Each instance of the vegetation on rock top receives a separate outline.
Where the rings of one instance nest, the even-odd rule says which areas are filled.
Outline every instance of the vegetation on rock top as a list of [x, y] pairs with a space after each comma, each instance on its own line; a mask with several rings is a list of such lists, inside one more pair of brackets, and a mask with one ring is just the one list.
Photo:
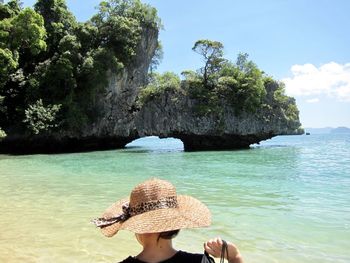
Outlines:
[[285, 95], [285, 87], [283, 83], [275, 80], [260, 70], [254, 62], [248, 59], [248, 54], [244, 53], [239, 53], [235, 62], [230, 61], [224, 58], [224, 45], [220, 42], [208, 40], [198, 40], [194, 45], [192, 50], [202, 56], [204, 66], [195, 71], [187, 70], [182, 72], [183, 81], [173, 72], [167, 72], [163, 74], [150, 74], [150, 84], [142, 89], [139, 96], [139, 102], [144, 103], [161, 96], [162, 94], [171, 90], [179, 94], [184, 94], [188, 96], [196, 102], [195, 110], [199, 115], [220, 114], [223, 109], [224, 104], [232, 107], [238, 116], [243, 112], [254, 113], [265, 108], [278, 107], [283, 111], [287, 120], [293, 121], [298, 120], [299, 113], [295, 103], [294, 99]]
[[[31, 134], [48, 133], [53, 130], [78, 130], [87, 123], [95, 119], [95, 104], [96, 94], [105, 88], [108, 80], [106, 72], [112, 72], [116, 74], [132, 63], [144, 29], [149, 28], [154, 28], [158, 30], [161, 25], [156, 9], [137, 0], [113, 0], [103, 1], [99, 4], [97, 13], [88, 21], [83, 23], [77, 22], [74, 16], [68, 9], [64, 0], [39, 0], [35, 3], [34, 8], [22, 8], [20, 0], [11, 0], [4, 4], [0, 3], [0, 126], [4, 129], [11, 126], [17, 133], [26, 133]], [[160, 45], [152, 65], [154, 67], [158, 62], [157, 58], [162, 54]], [[6, 134], [0, 129], [0, 134], [3, 138]]]

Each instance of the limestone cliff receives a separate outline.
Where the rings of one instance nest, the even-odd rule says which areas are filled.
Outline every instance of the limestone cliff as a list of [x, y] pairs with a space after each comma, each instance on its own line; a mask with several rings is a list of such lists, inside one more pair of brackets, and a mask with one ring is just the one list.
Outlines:
[[[65, 152], [121, 148], [133, 140], [141, 137], [153, 135], [161, 137], [173, 137], [181, 139], [184, 144], [185, 150], [212, 150], [246, 148], [251, 144], [259, 142], [277, 135], [294, 134], [301, 133], [299, 118], [291, 120], [286, 115], [284, 109], [274, 102], [272, 98], [275, 87], [271, 84], [267, 89], [266, 106], [256, 113], [241, 112], [238, 116], [232, 108], [223, 101], [222, 111], [218, 114], [198, 115], [195, 110], [197, 101], [180, 92], [168, 91], [140, 106], [137, 102], [137, 97], [141, 88], [146, 85], [148, 69], [157, 46], [158, 36], [158, 30], [145, 28], [134, 61], [121, 72], [117, 73], [109, 71], [107, 75], [109, 84], [102, 93], [98, 95], [96, 106], [96, 120], [77, 131], [52, 132], [49, 134], [32, 136], [20, 134], [10, 135], [0, 143], [0, 152], [24, 153], [45, 152]], [[288, 103], [295, 104], [292, 98]]]
[[135, 107], [135, 102], [140, 89], [147, 84], [148, 72], [150, 63], [158, 44], [158, 31], [152, 28], [145, 28], [143, 34], [142, 39], [138, 48], [136, 56], [132, 64], [127, 67], [120, 73], [116, 74], [112, 72], [108, 72], [109, 84], [103, 93], [99, 95], [98, 101], [96, 106], [96, 110], [99, 117], [93, 124], [89, 125], [82, 130], [82, 137], [94, 137], [98, 138], [109, 137], [118, 137], [122, 140], [131, 141], [138, 136], [135, 129], [134, 120], [137, 113]]
[[120, 72], [107, 71], [108, 84], [104, 91], [97, 95], [95, 106], [95, 115], [97, 116], [94, 122], [86, 125], [77, 131], [67, 130], [36, 135], [23, 134], [19, 134], [13, 129], [4, 140], [0, 142], [0, 152], [19, 153], [30, 153], [45, 152], [49, 153], [60, 152], [68, 152], [123, 148], [126, 144], [139, 137], [134, 124], [134, 120], [136, 116], [135, 106], [135, 102], [140, 89], [147, 84], [148, 71], [150, 63], [158, 44], [158, 30], [152, 27], [148, 27], [143, 29], [142, 35], [134, 58], [131, 63]]
[[[267, 90], [267, 106], [255, 113], [243, 112], [237, 116], [232, 107], [223, 101], [221, 112], [203, 116], [198, 115], [195, 110], [196, 100], [191, 99], [187, 96], [174, 92], [167, 92], [144, 105], [136, 117], [136, 128], [140, 137], [154, 135], [161, 137], [173, 137], [178, 138], [183, 141], [185, 150], [214, 150], [229, 149], [246, 148], [250, 145], [273, 137], [279, 135], [291, 135], [303, 133], [299, 119], [290, 120], [286, 115], [283, 108], [272, 100], [272, 94], [275, 88], [272, 84]], [[295, 104], [294, 98], [287, 103]]]

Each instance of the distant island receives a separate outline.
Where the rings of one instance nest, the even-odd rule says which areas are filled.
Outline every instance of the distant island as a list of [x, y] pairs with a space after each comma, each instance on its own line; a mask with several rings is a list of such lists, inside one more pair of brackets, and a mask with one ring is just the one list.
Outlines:
[[342, 133], [350, 133], [350, 128], [346, 127], [340, 127], [334, 128], [330, 127], [326, 127], [324, 128], [305, 128], [305, 132], [307, 133], [314, 134], [327, 134], [331, 133], [335, 134]]
[[303, 134], [299, 117], [299, 112], [294, 99], [286, 95], [283, 83], [270, 77], [243, 53], [238, 54], [236, 62], [224, 58], [223, 44], [217, 41], [202, 39], [195, 42], [192, 50], [202, 58], [202, 68], [183, 71], [180, 76], [172, 72], [159, 73], [154, 72], [162, 57], [162, 46], [157, 37], [162, 25], [155, 8], [138, 0], [110, 0], [101, 2], [96, 14], [85, 23], [78, 22], [66, 6], [65, 1], [37, 0], [33, 8], [22, 8], [18, 0], [12, 0], [0, 5], [0, 152], [25, 153], [50, 152], [70, 152], [121, 148], [135, 139], [146, 136], [173, 137], [183, 141], [185, 150], [214, 150], [247, 148], [251, 145], [278, 135]]
[[337, 127], [339, 128], [332, 129], [331, 132], [332, 133], [350, 133], [350, 128], [344, 127]]

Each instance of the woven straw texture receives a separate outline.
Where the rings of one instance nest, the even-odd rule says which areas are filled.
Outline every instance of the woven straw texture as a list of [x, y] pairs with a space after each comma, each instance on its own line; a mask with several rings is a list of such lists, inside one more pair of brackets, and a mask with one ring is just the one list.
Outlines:
[[[114, 236], [118, 231], [122, 229], [131, 231], [135, 233], [155, 233], [179, 229], [205, 227], [211, 225], [211, 214], [208, 208], [198, 200], [190, 196], [181, 195], [177, 195], [178, 208], [163, 208], [142, 213], [131, 217], [123, 222], [119, 222], [101, 229], [102, 232], [105, 236], [110, 237]], [[152, 202], [166, 198], [176, 196], [176, 189], [172, 184], [166, 181], [157, 179], [152, 179], [136, 186], [131, 193], [129, 198], [122, 199], [111, 206], [103, 213], [102, 218], [111, 218], [116, 216], [122, 214], [122, 205], [129, 202], [130, 207], [135, 207], [143, 203]]]

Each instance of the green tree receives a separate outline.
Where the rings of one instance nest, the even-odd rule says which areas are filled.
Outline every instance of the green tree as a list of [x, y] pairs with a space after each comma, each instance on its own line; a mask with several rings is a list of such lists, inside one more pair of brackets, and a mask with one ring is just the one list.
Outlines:
[[210, 89], [214, 88], [215, 82], [215, 74], [222, 68], [222, 64], [225, 60], [223, 57], [223, 44], [217, 41], [205, 40], [198, 40], [194, 45], [192, 49], [195, 52], [199, 54], [203, 57], [204, 67], [199, 70], [203, 77], [203, 83], [205, 87]]
[[7, 82], [9, 73], [13, 71], [17, 68], [18, 64], [18, 53], [12, 53], [8, 48], [2, 49], [4, 48], [0, 48], [0, 92], [1, 90], [1, 89], [4, 85]]
[[7, 135], [5, 132], [5, 131], [2, 130], [0, 126], [0, 141], [4, 139]]
[[46, 35], [42, 17], [32, 9], [28, 8], [21, 10], [17, 1], [11, 1], [10, 5], [12, 9], [11, 17], [5, 18], [0, 21], [0, 96], [4, 97], [2, 105], [1, 115], [0, 126], [5, 127], [10, 123], [15, 125], [22, 120], [24, 113], [26, 97], [25, 96], [26, 69], [31, 66], [33, 57], [44, 51], [46, 47], [45, 39]]
[[22, 9], [21, 6], [20, 0], [13, 0], [9, 1], [5, 4], [0, 3], [0, 20], [7, 18], [10, 18], [18, 14], [21, 10]]
[[10, 43], [9, 42], [11, 49], [16, 50], [21, 50], [28, 49], [33, 55], [37, 55], [42, 51], [46, 50], [46, 41], [45, 43], [46, 36], [46, 32], [44, 28], [44, 21], [41, 15], [40, 15], [30, 8], [25, 8], [27, 9], [22, 10], [18, 15], [13, 18], [12, 22], [12, 26], [9, 33]]
[[7, 81], [9, 81], [10, 74], [14, 72], [19, 67], [23, 67], [23, 64], [30, 64], [30, 61], [27, 61], [27, 56], [34, 56], [46, 49], [46, 42], [45, 44], [46, 32], [43, 23], [43, 18], [38, 13], [27, 7], [26, 9], [22, 10], [16, 15], [12, 17], [4, 19], [0, 21], [0, 77], [0, 89], [6, 85]]
[[191, 96], [197, 100], [198, 107], [202, 113], [220, 112], [220, 103], [225, 101], [230, 103], [235, 110], [237, 114], [243, 111], [255, 112], [261, 105], [266, 93], [263, 78], [263, 74], [256, 65], [252, 61], [248, 60], [248, 54], [244, 53], [239, 53], [235, 64], [223, 58], [223, 46], [220, 42], [208, 40], [198, 40], [192, 49], [203, 57], [204, 66], [196, 72], [190, 71], [186, 71], [181, 74], [185, 77], [184, 86]]
[[38, 134], [43, 132], [47, 132], [54, 128], [58, 127], [59, 124], [56, 118], [58, 112], [60, 111], [61, 105], [50, 105], [44, 106], [41, 98], [34, 104], [29, 106], [25, 111], [25, 117], [24, 121], [29, 129], [33, 134]]
[[[3, 101], [4, 97], [0, 96], [0, 121], [2, 117], [6, 110], [3, 106]], [[6, 137], [6, 135], [5, 131], [2, 130], [0, 126], [0, 141]]]
[[237, 57], [236, 62], [236, 64], [237, 66], [240, 71], [245, 71], [245, 70], [248, 66], [249, 62], [248, 59], [249, 55], [246, 53], [244, 53], [240, 52]]
[[99, 32], [98, 37], [101, 46], [113, 50], [117, 58], [125, 65], [131, 62], [134, 56], [141, 37], [142, 30], [147, 27], [159, 28], [160, 22], [156, 10], [148, 5], [142, 3], [138, 0], [111, 0], [107, 1], [102, 1], [99, 6], [99, 12], [91, 20], [93, 25], [97, 27]]
[[185, 70], [181, 72], [181, 75], [184, 77], [185, 81], [191, 82], [192, 81], [200, 81], [201, 79], [201, 75], [196, 72], [192, 70]]
[[161, 28], [161, 23], [160, 19], [157, 14], [157, 10], [149, 5], [148, 4], [144, 4], [139, 0], [109, 0], [103, 1], [99, 4], [99, 13], [93, 17], [93, 21], [97, 24], [103, 23], [103, 21], [107, 21], [112, 17], [116, 17], [120, 16], [125, 17], [130, 19], [134, 19], [144, 26], [149, 26], [157, 28]]
[[141, 32], [142, 28], [137, 20], [121, 16], [110, 16], [107, 21], [102, 24], [99, 29], [100, 34], [100, 38], [102, 46], [112, 50], [117, 58], [125, 64], [125, 65], [129, 63], [136, 54], [136, 49], [139, 42], [141, 38]]
[[98, 28], [90, 21], [89, 21], [85, 23], [79, 23], [76, 28], [75, 30], [75, 34], [80, 42], [81, 48], [81, 54], [85, 54], [93, 49], [94, 49], [98, 48], [100, 44], [98, 40], [98, 36], [99, 32]]
[[51, 57], [57, 50], [60, 41], [65, 35], [70, 33], [74, 30], [77, 25], [76, 19], [72, 13], [68, 9], [65, 0], [38, 0], [34, 6], [35, 11], [42, 15], [44, 19], [46, 31], [47, 31], [48, 39], [47, 43], [48, 49], [46, 53], [46, 58]]
[[179, 91], [180, 89], [180, 80], [179, 76], [172, 72], [166, 72], [162, 74], [156, 73], [154, 73], [150, 74], [149, 80], [149, 84], [144, 88], [141, 90], [139, 96], [138, 101], [142, 104], [143, 104], [159, 96], [165, 92], [168, 91]]
[[233, 105], [237, 112], [247, 111], [254, 112], [261, 106], [263, 99], [266, 95], [266, 92], [263, 79], [263, 75], [260, 69], [252, 61], [248, 60], [248, 54], [244, 53], [239, 53], [235, 64], [228, 62], [225, 63], [219, 73], [220, 76], [217, 87], [222, 95], [222, 96], [227, 98], [229, 102]]
[[28, 50], [32, 55], [36, 55], [46, 49], [46, 45], [45, 41], [46, 37], [46, 32], [43, 26], [44, 22], [42, 17], [37, 13], [29, 8], [25, 8], [27, 9], [22, 10], [16, 15], [12, 17], [3, 19], [0, 22], [0, 49], [7, 49], [12, 52], [12, 60], [16, 61]]

